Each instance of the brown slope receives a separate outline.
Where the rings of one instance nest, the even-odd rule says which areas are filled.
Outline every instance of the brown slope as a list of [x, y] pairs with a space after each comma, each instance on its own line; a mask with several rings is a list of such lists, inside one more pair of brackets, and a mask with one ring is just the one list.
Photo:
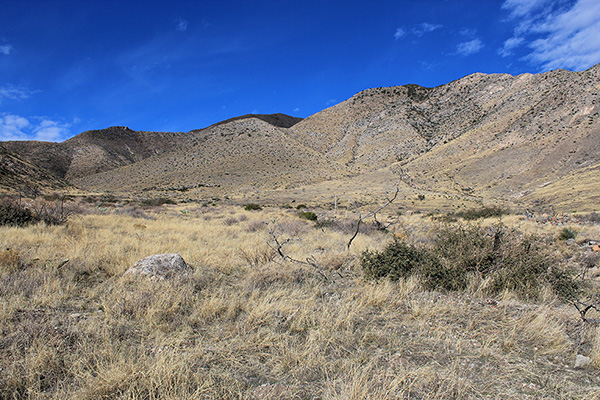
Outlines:
[[409, 170], [422, 188], [445, 191], [475, 190], [481, 196], [497, 196], [513, 198], [549, 180], [556, 180], [575, 170], [595, 164], [600, 160], [600, 138], [598, 93], [600, 88], [599, 65], [582, 72], [554, 71], [539, 75], [475, 74], [436, 88], [424, 88], [413, 85], [365, 90], [346, 101], [312, 116], [289, 129], [298, 140], [305, 139], [314, 148], [338, 160], [368, 169], [379, 168], [392, 164]]
[[195, 132], [189, 142], [170, 152], [148, 158], [140, 162], [100, 174], [79, 178], [74, 181], [85, 188], [97, 190], [133, 191], [157, 189], [211, 187], [218, 186], [228, 190], [241, 192], [261, 188], [288, 187], [343, 176], [345, 170], [341, 165], [328, 159], [321, 154], [291, 138], [284, 129], [278, 128], [257, 118], [245, 118], [214, 126]]
[[70, 185], [63, 180], [56, 177], [47, 171], [29, 163], [16, 154], [10, 151], [0, 142], [0, 189], [14, 193], [24, 193], [32, 189], [49, 190], [59, 190], [68, 188]]
[[479, 82], [481, 96], [477, 103], [478, 108], [483, 111], [478, 117], [477, 123], [464, 128], [458, 138], [444, 145], [440, 145], [407, 165], [424, 185], [439, 185], [445, 182], [456, 189], [472, 187], [483, 195], [511, 199], [517, 199], [525, 193], [530, 193], [538, 187], [560, 179], [579, 169], [597, 165], [600, 160], [600, 106], [598, 102], [600, 71], [599, 66], [583, 72], [554, 71], [543, 74], [514, 77], [484, 76], [471, 78]]
[[4, 142], [6, 147], [31, 163], [47, 170], [59, 178], [64, 178], [68, 180], [91, 174], [102, 172], [140, 161], [150, 156], [171, 150], [187, 140], [187, 134], [175, 133], [134, 131], [126, 127], [112, 127], [100, 130], [86, 131], [62, 143], [55, 143], [31, 141], [22, 141]]

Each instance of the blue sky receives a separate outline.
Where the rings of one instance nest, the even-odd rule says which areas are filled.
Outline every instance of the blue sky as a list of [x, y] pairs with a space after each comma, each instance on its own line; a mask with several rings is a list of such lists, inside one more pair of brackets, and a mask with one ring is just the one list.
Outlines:
[[0, 0], [0, 140], [38, 140], [61, 141], [87, 130], [123, 124], [135, 130], [190, 131], [228, 118], [249, 113], [284, 113], [303, 118], [342, 101], [367, 88], [415, 83], [424, 86], [441, 85], [475, 72], [519, 74], [525, 72], [535, 73], [553, 69], [583, 70], [600, 62], [600, 1], [596, 0], [396, 0], [334, 1], [320, 0], [222, 1], [39, 0]]

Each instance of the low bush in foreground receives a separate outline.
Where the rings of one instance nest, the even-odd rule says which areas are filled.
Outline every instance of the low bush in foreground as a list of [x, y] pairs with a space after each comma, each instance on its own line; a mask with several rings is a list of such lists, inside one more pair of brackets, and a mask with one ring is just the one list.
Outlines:
[[370, 278], [379, 278], [386, 277], [395, 280], [413, 275], [419, 276], [424, 287], [428, 289], [440, 289], [453, 291], [466, 289], [473, 280], [478, 280], [483, 289], [491, 294], [497, 294], [507, 290], [515, 293], [524, 298], [538, 298], [543, 288], [548, 288], [563, 299], [575, 298], [579, 290], [579, 285], [569, 270], [560, 269], [550, 250], [541, 238], [523, 235], [519, 232], [500, 226], [489, 228], [470, 225], [460, 226], [446, 226], [440, 229], [434, 242], [429, 246], [416, 247], [397, 240], [391, 243], [381, 252], [363, 252], [361, 265], [366, 276]]

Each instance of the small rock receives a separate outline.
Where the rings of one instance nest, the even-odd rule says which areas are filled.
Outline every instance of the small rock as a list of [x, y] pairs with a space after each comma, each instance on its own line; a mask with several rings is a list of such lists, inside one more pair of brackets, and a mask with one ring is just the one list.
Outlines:
[[188, 272], [191, 272], [192, 268], [188, 265], [180, 255], [175, 253], [168, 253], [166, 254], [156, 254], [137, 261], [134, 265], [125, 272], [124, 276], [131, 276], [133, 277], [144, 276], [152, 280], [159, 280], [170, 279], [176, 275]]
[[575, 244], [575, 239], [571, 238], [572, 239], [568, 239], [566, 242], [567, 245], [571, 245]]
[[81, 314], [79, 313], [73, 313], [69, 315], [69, 317], [74, 318], [76, 319], [81, 317]]
[[580, 354], [579, 353], [576, 357], [574, 368], [584, 368], [588, 366], [591, 362], [591, 358]]
[[257, 400], [272, 400], [279, 399], [285, 394], [286, 390], [285, 386], [279, 383], [275, 384], [264, 384], [255, 388], [253, 394], [253, 398]]

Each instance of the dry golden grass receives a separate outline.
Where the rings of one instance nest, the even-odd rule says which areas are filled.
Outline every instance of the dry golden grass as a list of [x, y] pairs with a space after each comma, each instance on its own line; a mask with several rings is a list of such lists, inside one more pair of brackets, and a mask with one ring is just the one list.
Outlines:
[[[0, 398], [147, 399], [480, 399], [581, 399], [600, 398], [600, 380], [596, 369], [600, 364], [600, 329], [582, 324], [576, 311], [550, 297], [541, 303], [523, 303], [509, 292], [491, 302], [475, 286], [463, 293], [423, 292], [416, 277], [396, 282], [364, 280], [358, 258], [364, 249], [382, 249], [392, 235], [376, 231], [359, 235], [347, 251], [348, 235], [329, 229], [315, 229], [312, 224], [297, 217], [296, 211], [273, 208], [248, 213], [240, 207], [195, 207], [169, 206], [146, 211], [147, 219], [112, 214], [75, 216], [66, 226], [35, 225], [24, 228], [0, 228], [0, 249], [11, 249], [0, 253]], [[164, 252], [178, 252], [194, 269], [193, 274], [166, 281], [134, 280], [122, 277], [125, 270], [141, 257]], [[403, 217], [397, 226], [414, 241], [425, 241], [435, 230], [436, 224], [414, 215]], [[312, 257], [318, 267], [289, 261], [284, 262], [268, 244], [273, 244], [272, 230], [287, 255], [300, 262]], [[592, 357], [592, 366], [582, 369], [572, 368], [576, 353]]]

